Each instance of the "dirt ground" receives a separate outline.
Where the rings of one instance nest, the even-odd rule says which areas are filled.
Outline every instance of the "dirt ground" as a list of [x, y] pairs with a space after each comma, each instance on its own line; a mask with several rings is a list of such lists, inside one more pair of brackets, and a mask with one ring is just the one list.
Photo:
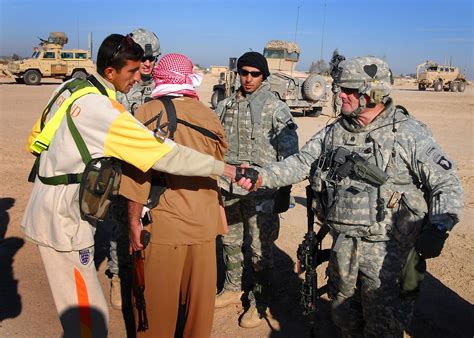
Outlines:
[[[0, 316], [0, 336], [36, 337], [43, 336], [60, 336], [62, 332], [44, 270], [36, 247], [22, 238], [20, 223], [32, 186], [26, 180], [34, 158], [23, 149], [27, 135], [50, 95], [60, 82], [50, 81], [39, 86], [18, 85], [9, 79], [0, 79]], [[474, 314], [473, 310], [474, 292], [473, 235], [471, 223], [474, 215], [474, 130], [473, 126], [474, 86], [467, 86], [465, 93], [435, 92], [431, 90], [419, 92], [413, 82], [404, 81], [395, 86], [392, 95], [396, 103], [404, 106], [416, 117], [430, 126], [436, 139], [457, 164], [465, 193], [465, 210], [461, 221], [451, 233], [441, 256], [428, 261], [428, 272], [417, 305], [414, 320], [407, 336], [474, 337]], [[312, 319], [303, 317], [298, 304], [299, 280], [294, 270], [296, 250], [306, 230], [306, 218], [304, 188], [304, 182], [294, 186], [292, 194], [296, 197], [296, 207], [281, 215], [281, 232], [276, 244], [275, 287], [270, 308], [274, 319], [254, 329], [241, 329], [236, 322], [243, 311], [240, 305], [215, 310], [213, 337], [309, 337], [312, 329], [314, 334], [325, 337], [339, 335], [329, 319], [327, 298], [323, 297], [319, 305], [320, 310], [313, 325]], [[330, 108], [326, 107], [318, 118], [296, 116], [300, 145], [330, 120]], [[110, 309], [110, 337], [125, 337], [125, 329], [121, 311]], [[207, 75], [198, 91], [204, 103], [210, 101], [212, 86], [218, 79]], [[106, 296], [109, 291], [109, 279], [104, 275], [105, 263], [103, 259], [98, 270]], [[324, 266], [318, 268], [319, 285], [324, 285]]]

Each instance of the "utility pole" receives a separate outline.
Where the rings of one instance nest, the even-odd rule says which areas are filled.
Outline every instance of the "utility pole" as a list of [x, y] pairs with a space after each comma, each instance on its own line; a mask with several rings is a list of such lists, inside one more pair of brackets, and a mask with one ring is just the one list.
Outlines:
[[91, 57], [91, 59], [93, 55], [92, 36], [92, 32], [89, 32], [88, 37], [88, 48], [90, 51]]
[[[298, 29], [299, 15], [300, 5], [298, 5], [297, 10], [296, 23], [295, 28], [294, 43], [296, 43], [297, 29]], [[290, 70], [290, 76], [292, 76], [294, 65], [293, 65]]]
[[295, 29], [294, 41], [296, 44], [296, 39], [298, 26], [299, 16], [300, 5], [298, 5], [297, 10], [296, 24]]
[[323, 25], [322, 30], [321, 47], [321, 51], [320, 60], [323, 60], [323, 51], [324, 41], [325, 23], [326, 3], [324, 3], [323, 14]]
[[77, 28], [77, 49], [79, 49], [79, 19], [78, 14], [76, 18]]

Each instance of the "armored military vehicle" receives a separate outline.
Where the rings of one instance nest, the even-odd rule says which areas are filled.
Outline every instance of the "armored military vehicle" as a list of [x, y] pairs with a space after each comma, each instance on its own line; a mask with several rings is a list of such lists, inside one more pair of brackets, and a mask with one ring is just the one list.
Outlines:
[[418, 88], [421, 92], [429, 88], [434, 88], [435, 91], [442, 91], [442, 90], [454, 92], [458, 91], [462, 93], [465, 89], [466, 83], [465, 75], [459, 72], [458, 67], [448, 66], [443, 66], [435, 62], [427, 61], [418, 65], [417, 66], [417, 78]]
[[95, 66], [91, 58], [91, 54], [90, 50], [76, 49], [64, 49], [64, 45], [69, 41], [64, 32], [51, 32], [47, 40], [41, 39], [40, 46], [35, 48], [31, 58], [16, 61], [8, 63], [8, 71], [14, 76], [17, 83], [25, 83], [28, 85], [39, 85], [42, 78], [58, 78], [67, 80], [73, 77], [78, 78], [84, 78], [95, 70]]
[[[329, 87], [323, 77], [317, 74], [310, 74], [306, 79], [296, 78], [293, 74], [301, 52], [299, 47], [296, 43], [292, 42], [276, 40], [271, 40], [266, 45], [264, 49], [263, 54], [267, 60], [271, 74], [268, 78], [272, 90], [278, 98], [286, 103], [292, 111], [301, 111], [304, 115], [311, 116], [319, 116], [328, 100]], [[219, 84], [214, 86], [211, 100], [211, 104], [214, 109], [219, 101], [227, 97], [239, 87], [235, 64], [236, 58], [231, 58], [228, 71], [221, 74]]]

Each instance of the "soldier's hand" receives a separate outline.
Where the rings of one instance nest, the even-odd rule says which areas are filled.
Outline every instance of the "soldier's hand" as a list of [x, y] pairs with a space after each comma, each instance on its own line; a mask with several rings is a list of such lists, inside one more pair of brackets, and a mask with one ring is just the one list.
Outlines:
[[440, 230], [431, 225], [429, 225], [421, 232], [415, 244], [415, 248], [416, 252], [420, 254], [425, 259], [437, 257], [441, 254], [444, 244], [449, 235], [447, 234], [445, 230]]
[[242, 187], [247, 190], [253, 190], [256, 186], [257, 182], [259, 178], [259, 174], [258, 171], [252, 168], [245, 166], [237, 166], [236, 169], [235, 181]]

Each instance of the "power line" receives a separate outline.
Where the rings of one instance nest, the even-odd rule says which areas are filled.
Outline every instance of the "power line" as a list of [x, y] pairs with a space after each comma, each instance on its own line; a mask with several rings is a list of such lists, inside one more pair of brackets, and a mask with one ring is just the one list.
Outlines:
[[324, 41], [325, 23], [326, 3], [324, 3], [323, 16], [323, 25], [322, 30], [321, 47], [321, 53], [320, 58], [322, 61], [323, 57], [323, 51]]

